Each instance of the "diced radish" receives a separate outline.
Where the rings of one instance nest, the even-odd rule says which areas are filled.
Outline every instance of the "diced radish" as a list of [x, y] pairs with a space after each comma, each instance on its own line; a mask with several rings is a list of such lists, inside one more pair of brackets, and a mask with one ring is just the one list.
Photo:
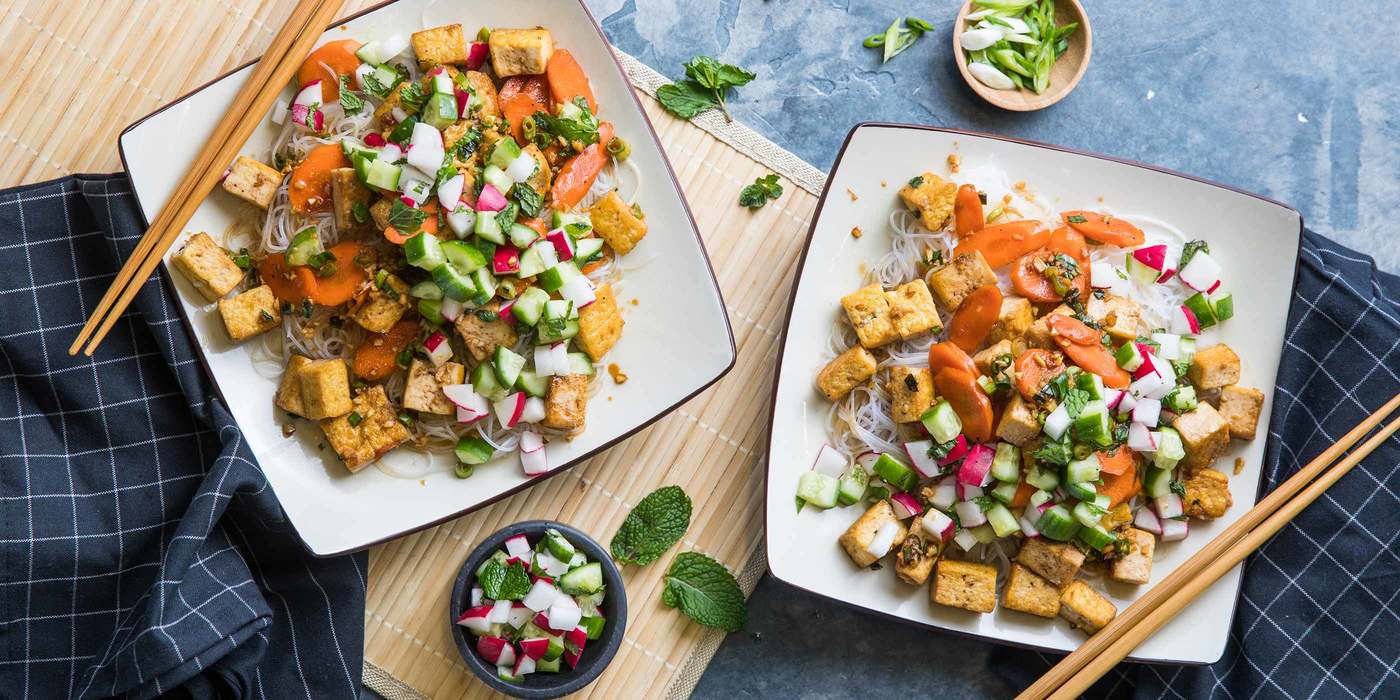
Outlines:
[[932, 506], [940, 510], [946, 510], [953, 507], [957, 500], [957, 490], [955, 477], [949, 476], [938, 483], [935, 487], [933, 497], [929, 500]]
[[1117, 408], [1126, 394], [1121, 390], [1110, 388], [1104, 388], [1104, 399], [1105, 404], [1109, 410], [1113, 410]]
[[899, 532], [900, 526], [898, 522], [888, 521], [881, 525], [866, 547], [867, 553], [878, 559], [888, 554]]
[[1018, 520], [1021, 530], [1026, 537], [1038, 537], [1040, 532], [1036, 529], [1035, 524], [1027, 515], [1023, 513]]
[[895, 492], [890, 498], [896, 517], [902, 520], [908, 518], [918, 515], [923, 511], [923, 507], [914, 496], [906, 492]]
[[973, 444], [969, 449], [967, 456], [963, 460], [957, 474], [958, 482], [965, 485], [982, 486], [987, 484], [990, 477], [990, 469], [995, 453], [993, 449], [983, 444]]
[[1177, 274], [1180, 281], [1189, 287], [1197, 291], [1208, 291], [1219, 283], [1221, 267], [1209, 254], [1203, 251], [1197, 251]]
[[1180, 346], [1181, 336], [1169, 333], [1152, 333], [1152, 340], [1159, 344], [1156, 355], [1164, 360], [1173, 361], [1180, 359]]
[[581, 627], [576, 627], [566, 632], [564, 636], [564, 641], [566, 648], [571, 647], [580, 651], [586, 646], [587, 641], [587, 631]]
[[505, 540], [504, 546], [508, 556], [523, 559], [530, 553], [531, 549], [530, 545], [526, 536], [522, 534], [511, 537]]
[[464, 238], [471, 233], [476, 221], [476, 213], [469, 207], [464, 204], [459, 204], [446, 215], [447, 224], [449, 228], [457, 238]]
[[1047, 510], [1053, 507], [1057, 502], [1063, 498], [1063, 491], [1056, 489], [1054, 498], [1046, 501], [1037, 506], [1036, 505], [1037, 517], [1042, 514]]
[[514, 274], [520, 270], [520, 255], [519, 251], [509, 245], [497, 247], [493, 257], [492, 271], [497, 275]]
[[391, 143], [386, 143], [379, 149], [379, 153], [376, 159], [383, 160], [388, 163], [395, 163], [403, 158], [403, 152], [399, 145]]
[[302, 88], [294, 98], [291, 109], [292, 122], [315, 129], [316, 125], [312, 119], [313, 113], [319, 113], [322, 100], [321, 81], [317, 80], [309, 83]]
[[465, 64], [468, 70], [476, 70], [480, 69], [487, 59], [488, 53], [488, 44], [485, 42], [472, 42], [469, 47], [469, 52]]
[[570, 668], [576, 668], [581, 657], [581, 652], [573, 652], [566, 650], [563, 655], [563, 659], [569, 664]]
[[1135, 343], [1138, 349], [1141, 360], [1137, 367], [1131, 370], [1133, 379], [1138, 379], [1146, 375], [1156, 371], [1155, 355], [1151, 347], [1143, 343]]
[[1162, 534], [1161, 522], [1152, 510], [1146, 507], [1140, 507], [1134, 519], [1134, 525], [1140, 529], [1156, 534]]
[[473, 586], [470, 592], [470, 606], [475, 607], [480, 606], [484, 596], [484, 590], [479, 586]]
[[962, 527], [967, 528], [975, 527], [986, 523], [987, 519], [980, 506], [972, 501], [960, 501], [955, 506], [955, 511]]
[[373, 148], [381, 148], [387, 144], [386, 140], [380, 133], [371, 131], [365, 135], [364, 140], [366, 146]]
[[1145, 375], [1140, 378], [1133, 381], [1130, 385], [1128, 391], [1136, 397], [1139, 402], [1143, 399], [1158, 393], [1165, 385], [1170, 391], [1170, 385], [1167, 384], [1160, 374], [1153, 372]]
[[1158, 245], [1146, 246], [1138, 248], [1132, 251], [1132, 256], [1139, 262], [1156, 271], [1162, 271], [1165, 267], [1168, 248], [1164, 243]]
[[1173, 268], [1167, 267], [1157, 279], [1155, 283], [1163, 284], [1170, 280], [1177, 271]]
[[596, 294], [592, 282], [581, 273], [567, 278], [558, 292], [562, 298], [573, 302], [576, 308], [583, 308], [596, 301]]
[[969, 551], [979, 543], [975, 536], [969, 529], [962, 529], [957, 531], [954, 537], [954, 542], [965, 551]]
[[[536, 552], [535, 563], [548, 575], [554, 577], [561, 576], [569, 570], [569, 563], [560, 560], [554, 557], [547, 552]], [[525, 448], [522, 442], [522, 450]]]
[[494, 602], [488, 618], [492, 624], [503, 624], [507, 622], [512, 605], [511, 601], [505, 600], [499, 600]]
[[1161, 408], [1161, 400], [1145, 398], [1137, 402], [1133, 410], [1132, 419], [1135, 425], [1140, 424], [1150, 428], [1157, 427], [1160, 416]]
[[867, 451], [859, 454], [855, 459], [856, 463], [868, 472], [873, 472], [873, 466], [880, 456], [879, 452]]
[[438, 187], [437, 193], [438, 199], [443, 211], [453, 212], [459, 205], [465, 182], [464, 176], [460, 173], [449, 178]]
[[459, 88], [454, 91], [454, 96], [456, 103], [458, 115], [468, 116], [471, 106], [473, 97], [470, 92]]
[[581, 619], [581, 612], [579, 607], [572, 597], [565, 595], [560, 595], [553, 602], [547, 612], [550, 627], [554, 629], [570, 630], [576, 627]]
[[522, 601], [525, 607], [538, 613], [547, 609], [553, 604], [560, 594], [559, 590], [553, 585], [540, 581], [536, 581], [529, 592]]
[[520, 677], [534, 673], [536, 669], [536, 664], [535, 660], [526, 655], [522, 654], [517, 657], [513, 668], [512, 675], [516, 677]]
[[517, 320], [512, 310], [518, 299], [512, 299], [502, 303], [497, 312], [498, 318], [514, 326]]
[[527, 397], [519, 419], [520, 423], [533, 424], [543, 421], [546, 415], [546, 407], [543, 399], [536, 397]]
[[1189, 523], [1185, 520], [1161, 520], [1161, 537], [1162, 541], [1177, 541], [1185, 539], [1189, 533]]
[[[570, 371], [566, 343], [556, 343], [548, 346], [541, 345], [535, 347], [534, 352], [535, 371], [538, 376], [567, 376]], [[830, 451], [831, 455], [826, 459], [835, 459], [840, 461], [839, 469], [828, 473], [833, 476], [839, 476], [846, 465], [846, 458], [829, 447], [823, 446], [823, 450], [818, 453], [818, 467], [826, 452]]]
[[540, 434], [532, 430], [523, 431], [520, 438], [520, 448], [522, 452], [531, 453], [541, 450], [545, 444]]
[[513, 602], [512, 606], [505, 624], [510, 627], [517, 630], [523, 627], [533, 616], [535, 612], [527, 608], [520, 602]]
[[521, 651], [526, 657], [536, 661], [542, 658], [547, 653], [550, 642], [549, 638], [541, 637], [536, 638], [522, 639], [519, 643]]
[[[470, 384], [442, 386], [442, 392], [452, 403], [458, 407], [458, 422], [469, 422], [485, 417], [490, 412], [490, 406], [486, 399], [475, 391]], [[468, 415], [466, 421], [462, 420], [464, 410]]]
[[485, 184], [478, 197], [476, 205], [476, 211], [481, 212], [497, 212], [503, 209], [507, 206], [507, 201], [504, 195], [497, 190], [492, 184]]
[[958, 482], [955, 484], [957, 493], [958, 500], [969, 500], [986, 495], [981, 487]]
[[1064, 404], [1062, 403], [1046, 417], [1043, 428], [1045, 433], [1055, 440], [1059, 440], [1069, 427], [1071, 422], [1070, 417]]
[[1116, 412], [1118, 416], [1124, 416], [1129, 415], [1136, 404], [1137, 400], [1135, 396], [1129, 391], [1123, 391], [1122, 396], [1118, 403]]
[[834, 448], [824, 443], [819, 451], [811, 469], [831, 476], [838, 477], [844, 473], [848, 463], [847, 458]]
[[1201, 328], [1198, 320], [1193, 311], [1188, 307], [1183, 304], [1175, 308], [1172, 312], [1170, 322], [1172, 332], [1181, 335], [1196, 335], [1200, 333]]
[[520, 417], [523, 412], [526, 396], [523, 392], [514, 392], [492, 405], [494, 414], [501, 426], [508, 429], [513, 428], [520, 422]]
[[1135, 452], [1154, 452], [1157, 448], [1157, 444], [1147, 426], [1140, 423], [1134, 423], [1129, 426], [1127, 445], [1129, 449]]
[[515, 659], [514, 649], [508, 640], [500, 637], [488, 636], [482, 636], [477, 639], [476, 649], [488, 662], [494, 665], [506, 665], [513, 664]]
[[533, 476], [545, 473], [548, 469], [547, 454], [545, 450], [538, 450], [531, 452], [520, 452], [522, 471], [528, 476]]
[[956, 436], [954, 445], [950, 450], [946, 456], [938, 461], [940, 466], [945, 466], [953, 463], [961, 459], [966, 456], [969, 450], [969, 444], [963, 434], [960, 433]]
[[1159, 518], [1164, 521], [1184, 515], [1184, 508], [1182, 500], [1180, 496], [1173, 491], [1164, 495], [1153, 498], [1153, 506]]
[[400, 185], [401, 199], [406, 204], [412, 207], [419, 207], [430, 198], [431, 183], [429, 178], [416, 176], [411, 168], [404, 168], [400, 177]]
[[489, 630], [491, 624], [490, 617], [493, 609], [493, 605], [480, 605], [468, 609], [459, 616], [456, 623], [479, 635], [484, 634]]
[[[441, 132], [430, 124], [420, 121], [414, 124], [409, 143], [411, 147], [425, 147], [432, 150], [443, 151], [444, 147]], [[441, 164], [440, 160], [429, 169], [422, 169], [426, 172], [435, 172]]]
[[457, 320], [465, 309], [465, 303], [445, 297], [443, 298], [440, 311], [446, 320], [453, 321]]
[[933, 447], [933, 443], [930, 439], [921, 441], [904, 443], [904, 448], [911, 463], [924, 478], [936, 477], [940, 472], [938, 461], [930, 457], [928, 451]]
[[1221, 284], [1220, 280], [1218, 280], [1205, 292], [1208, 294], [1213, 294], [1220, 288]]
[[573, 258], [575, 251], [575, 245], [572, 238], [562, 229], [555, 229], [546, 233], [545, 238], [554, 246], [558, 261], [566, 261]]
[[932, 537], [936, 537], [945, 542], [951, 539], [956, 529], [954, 521], [941, 511], [930, 509], [924, 513], [921, 526], [925, 533]]
[[424, 348], [428, 353], [430, 359], [435, 367], [439, 367], [445, 362], [451, 359], [452, 355], [452, 350], [446, 336], [440, 331], [434, 331], [425, 339], [423, 344]]
[[507, 175], [512, 181], [517, 183], [524, 182], [532, 176], [538, 167], [538, 164], [533, 155], [527, 151], [523, 151], [505, 167], [505, 171]]
[[472, 424], [484, 419], [489, 415], [489, 410], [484, 412], [479, 412], [459, 406], [456, 409], [456, 421], [461, 424]]

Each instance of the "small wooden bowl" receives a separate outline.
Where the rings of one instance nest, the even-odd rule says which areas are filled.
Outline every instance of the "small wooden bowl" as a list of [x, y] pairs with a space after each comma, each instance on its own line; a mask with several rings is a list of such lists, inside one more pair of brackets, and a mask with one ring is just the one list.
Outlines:
[[1092, 51], [1092, 34], [1087, 14], [1078, 0], [1056, 0], [1056, 19], [1059, 26], [1077, 21], [1080, 27], [1069, 37], [1067, 50], [1055, 63], [1051, 71], [1050, 85], [1042, 95], [1029, 90], [995, 90], [981, 83], [968, 70], [966, 54], [960, 43], [960, 37], [967, 27], [966, 17], [971, 10], [972, 2], [965, 2], [954, 23], [952, 36], [953, 48], [958, 69], [963, 78], [975, 93], [993, 105], [1010, 111], [1033, 111], [1047, 107], [1061, 100], [1074, 89], [1087, 69]]

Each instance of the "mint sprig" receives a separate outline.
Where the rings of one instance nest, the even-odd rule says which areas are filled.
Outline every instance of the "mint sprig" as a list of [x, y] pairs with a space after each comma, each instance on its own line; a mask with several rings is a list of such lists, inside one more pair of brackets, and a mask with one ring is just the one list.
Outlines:
[[695, 552], [685, 552], [677, 555], [666, 575], [662, 598], [663, 604], [679, 609], [699, 624], [732, 632], [741, 629], [747, 620], [744, 596], [732, 574], [722, 565], [706, 555]]
[[657, 560], [682, 537], [688, 528], [692, 512], [692, 503], [687, 494], [678, 486], [663, 486], [643, 498], [628, 515], [610, 543], [610, 549], [614, 559], [619, 562], [644, 566]]
[[528, 573], [520, 562], [516, 561], [505, 564], [493, 559], [487, 563], [479, 579], [485, 597], [495, 600], [522, 600], [529, 592], [532, 585]]

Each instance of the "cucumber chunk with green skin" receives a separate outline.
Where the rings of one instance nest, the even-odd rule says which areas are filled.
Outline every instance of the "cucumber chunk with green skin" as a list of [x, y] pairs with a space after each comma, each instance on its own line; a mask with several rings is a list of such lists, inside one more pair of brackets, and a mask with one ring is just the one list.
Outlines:
[[860, 465], [852, 465], [838, 480], [838, 486], [837, 503], [843, 506], [853, 505], [861, 500], [865, 495], [869, 481], [869, 475]]
[[527, 248], [540, 237], [538, 231], [518, 222], [511, 225], [508, 235], [512, 245], [519, 249], [523, 250]]
[[507, 389], [501, 386], [492, 367], [490, 362], [482, 362], [473, 370], [471, 383], [475, 391], [493, 403], [502, 399], [509, 393]]
[[430, 272], [445, 261], [444, 252], [438, 237], [426, 232], [421, 232], [411, 237], [404, 243], [403, 248], [406, 261], [411, 265]]
[[365, 181], [369, 186], [392, 192], [397, 192], [402, 169], [401, 167], [383, 160], [373, 160], [368, 165]]
[[479, 305], [484, 305], [490, 301], [494, 296], [496, 292], [498, 284], [496, 279], [486, 267], [476, 269], [472, 274], [472, 279], [473, 283], [476, 287], [476, 294], [473, 298], [474, 302]]
[[505, 236], [501, 228], [497, 217], [488, 213], [481, 213], [476, 218], [473, 231], [478, 237], [499, 245], [505, 243]]
[[580, 627], [584, 628], [587, 634], [588, 640], [595, 640], [601, 638], [602, 633], [606, 623], [606, 619], [600, 616], [588, 615], [581, 618]]
[[421, 317], [432, 325], [443, 325], [446, 321], [445, 317], [441, 314], [442, 299], [418, 299], [417, 308]]
[[1008, 505], [1012, 503], [1016, 493], [1019, 489], [1018, 483], [1014, 482], [999, 482], [996, 487], [989, 492], [992, 497], [1004, 504]]
[[387, 140], [397, 144], [402, 144], [410, 140], [415, 126], [419, 120], [417, 116], [410, 116], [395, 126], [391, 131]]
[[1153, 463], [1155, 467], [1168, 470], [1174, 468], [1179, 461], [1185, 457], [1184, 446], [1178, 432], [1174, 428], [1164, 427], [1158, 434], [1157, 449], [1154, 453]]
[[1214, 315], [1217, 322], [1222, 322], [1229, 319], [1233, 316], [1233, 297], [1231, 292], [1224, 292], [1210, 298], [1211, 307]]
[[1172, 473], [1171, 469], [1162, 469], [1153, 467], [1148, 469], [1148, 473], [1144, 483], [1144, 489], [1148, 496], [1154, 498], [1164, 496], [1171, 492], [1170, 487], [1172, 480]]
[[439, 244], [446, 260], [451, 263], [459, 270], [464, 273], [470, 273], [485, 266], [487, 261], [486, 257], [478, 248], [460, 240], [449, 240]]
[[962, 431], [962, 424], [956, 413], [949, 402], [945, 400], [940, 401], [920, 415], [920, 421], [929, 432], [936, 443], [943, 444], [955, 439]]
[[372, 165], [377, 159], [377, 153], [367, 154], [357, 152], [349, 157], [357, 179], [362, 183], [368, 184], [369, 171]]
[[1131, 371], [1138, 369], [1144, 361], [1144, 357], [1136, 342], [1130, 341], [1125, 343], [1116, 350], [1114, 354], [1117, 364], [1122, 368], [1126, 370]]
[[530, 286], [520, 293], [512, 307], [512, 312], [519, 321], [532, 327], [537, 324], [549, 299], [549, 294], [538, 287]]
[[577, 319], [578, 315], [572, 301], [551, 299], [545, 302], [541, 316], [548, 321], [560, 321], [564, 320]]
[[572, 352], [567, 355], [571, 374], [590, 376], [594, 375], [596, 370], [591, 360], [586, 354], [578, 352]]
[[285, 263], [289, 266], [307, 265], [315, 255], [324, 251], [320, 240], [318, 231], [315, 226], [308, 226], [299, 230], [293, 237], [284, 254]]
[[[451, 77], [445, 69], [432, 76], [432, 87], [434, 95], [454, 96], [454, 85]], [[455, 111], [455, 102], [454, 104], [454, 113]]]
[[1095, 550], [1101, 551], [1110, 546], [1117, 540], [1117, 537], [1103, 528], [1101, 524], [1097, 524], [1092, 527], [1082, 527], [1077, 532], [1075, 536], [1091, 548]]
[[504, 169], [521, 154], [522, 150], [513, 137], [507, 136], [496, 142], [489, 157], [490, 164], [495, 166], [500, 169]]
[[1086, 404], [1078, 417], [1073, 420], [1071, 431], [1076, 441], [1093, 443], [1100, 446], [1106, 447], [1112, 444], [1112, 424], [1106, 404], [1101, 400], [1093, 400]]
[[457, 459], [464, 464], [478, 465], [489, 461], [494, 454], [494, 449], [491, 445], [480, 438], [472, 436], [461, 437], [454, 449]]
[[574, 257], [578, 262], [587, 263], [602, 258], [602, 251], [605, 243], [603, 239], [599, 238], [585, 238], [578, 241]]
[[427, 100], [422, 109], [422, 121], [440, 130], [447, 128], [456, 122], [458, 118], [456, 99], [452, 94], [434, 94]]
[[1074, 506], [1071, 512], [1076, 521], [1084, 527], [1089, 528], [1094, 527], [1098, 525], [1103, 514], [1097, 504], [1084, 501], [1081, 501]]
[[[563, 646], [562, 642], [559, 643], [560, 655], [551, 659], [547, 656], [540, 659], [535, 662], [535, 672], [540, 673], [558, 673], [561, 669], [561, 661]], [[551, 638], [551, 646], [553, 646], [553, 641]]]
[[547, 550], [552, 556], [561, 561], [566, 562], [570, 561], [573, 557], [576, 551], [575, 547], [560, 533], [556, 530], [550, 529], [546, 531], [543, 542]]
[[1027, 472], [1026, 481], [1031, 485], [1043, 490], [1048, 491], [1052, 490], [1059, 486], [1060, 480], [1057, 474], [1050, 470], [1035, 467]]
[[537, 326], [537, 338], [542, 344], [562, 341], [575, 337], [579, 331], [579, 323], [577, 319], [555, 320], [547, 319], [541, 321]]
[[409, 294], [415, 298], [439, 300], [444, 296], [442, 290], [432, 280], [425, 280], [416, 284], [409, 289]]
[[913, 469], [887, 454], [881, 454], [872, 467], [876, 474], [892, 486], [901, 491], [911, 491], [917, 483], [918, 475]]
[[1195, 316], [1201, 330], [1204, 330], [1215, 325], [1217, 321], [1214, 308], [1209, 298], [1203, 292], [1198, 292], [1186, 299], [1183, 303]]
[[565, 593], [572, 595], [583, 595], [595, 593], [603, 588], [603, 577], [601, 565], [597, 562], [591, 562], [568, 572], [559, 579], [559, 588]]
[[1084, 372], [1079, 375], [1076, 379], [1076, 387], [1088, 393], [1091, 400], [1100, 400], [1105, 398], [1104, 385], [1101, 377], [1095, 374]]
[[503, 346], [497, 346], [492, 360], [497, 380], [502, 387], [515, 387], [519, 377], [525, 366], [526, 362], [524, 357]]
[[[504, 196], [510, 190], [514, 183], [506, 172], [501, 168], [494, 165], [487, 165], [482, 172], [482, 181], [492, 186]], [[490, 212], [483, 212], [480, 214], [489, 216]]]
[[1093, 500], [1097, 495], [1096, 488], [1094, 484], [1090, 482], [1068, 482], [1063, 485], [1064, 490], [1072, 497], [1079, 500]]
[[477, 293], [477, 288], [470, 275], [459, 270], [451, 262], [444, 262], [432, 271], [433, 282], [442, 291], [443, 295], [456, 301], [463, 302], [471, 300]]
[[529, 396], [543, 398], [547, 395], [549, 384], [549, 377], [541, 377], [531, 370], [526, 369], [521, 371], [516, 383], [517, 388], [523, 391]]
[[991, 468], [991, 474], [997, 481], [1015, 484], [1020, 480], [1020, 467], [1021, 459], [1020, 450], [1016, 445], [1005, 442], [999, 442], [996, 447], [996, 451]]
[[537, 275], [545, 270], [549, 266], [541, 256], [539, 249], [532, 246], [522, 252], [520, 260], [520, 267], [517, 274], [522, 277], [529, 277]]
[[836, 506], [839, 489], [839, 485], [836, 478], [820, 472], [812, 471], [806, 471], [799, 478], [797, 490], [797, 498], [803, 502], [819, 508], [830, 508]]
[[985, 513], [989, 523], [997, 537], [1006, 537], [1020, 531], [1020, 526], [1015, 516], [1002, 503], [997, 503]]
[[1096, 454], [1091, 454], [1085, 458], [1072, 461], [1066, 466], [1066, 480], [1071, 483], [1083, 483], [1096, 481], [1100, 474], [1101, 464]]
[[1056, 505], [1045, 510], [1040, 516], [1035, 524], [1036, 529], [1044, 536], [1050, 539], [1060, 541], [1070, 541], [1081, 527], [1074, 519], [1069, 510], [1062, 505]]
[[581, 274], [576, 266], [571, 262], [566, 261], [559, 263], [540, 272], [537, 278], [537, 282], [544, 291], [552, 293], [560, 289], [568, 280]]

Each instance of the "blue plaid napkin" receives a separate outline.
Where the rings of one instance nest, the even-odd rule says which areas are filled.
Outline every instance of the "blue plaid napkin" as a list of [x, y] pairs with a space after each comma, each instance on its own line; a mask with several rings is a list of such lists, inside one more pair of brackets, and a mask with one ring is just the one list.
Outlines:
[[303, 549], [230, 415], [202, 369], [163, 275], [151, 279], [93, 357], [68, 357], [66, 349], [145, 228], [125, 176], [79, 176], [0, 192], [0, 447], [0, 697], [150, 697], [167, 693], [205, 697], [356, 697], [362, 668], [365, 554], [316, 560]]
[[[1123, 664], [1093, 687], [1090, 697], [1179, 698], [1400, 698], [1400, 439], [1396, 435], [1351, 471], [1246, 562], [1243, 584], [1226, 651], [1220, 661], [1203, 667]], [[1273, 409], [1264, 468], [1265, 491], [1273, 489], [1400, 390], [1400, 277], [1377, 271], [1371, 259], [1307, 231], [1304, 237]], [[990, 662], [993, 669], [1017, 687], [1026, 686], [1059, 659], [1055, 656], [998, 648]], [[1230, 323], [1248, 323], [1247, 312]]]

